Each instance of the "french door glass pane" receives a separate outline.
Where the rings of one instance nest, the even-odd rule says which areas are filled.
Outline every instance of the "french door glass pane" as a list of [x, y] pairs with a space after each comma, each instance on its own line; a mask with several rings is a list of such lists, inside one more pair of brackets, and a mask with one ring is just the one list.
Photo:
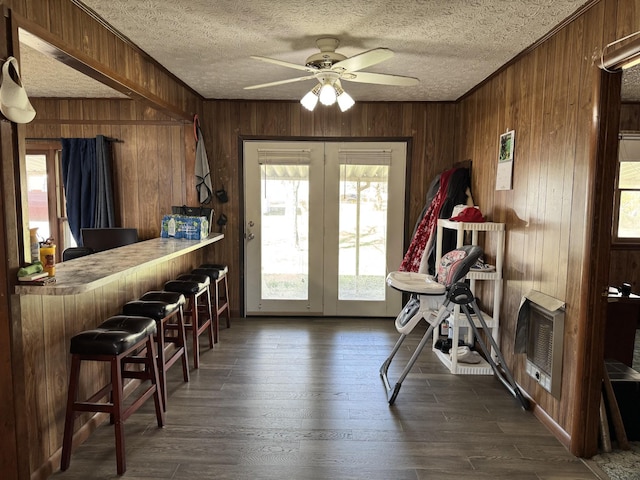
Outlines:
[[273, 300], [308, 300], [309, 268], [309, 165], [261, 165], [261, 254], [262, 258], [261, 277], [262, 298]]
[[385, 301], [386, 254], [388, 193], [388, 165], [340, 165], [339, 233], [339, 263], [338, 300]]

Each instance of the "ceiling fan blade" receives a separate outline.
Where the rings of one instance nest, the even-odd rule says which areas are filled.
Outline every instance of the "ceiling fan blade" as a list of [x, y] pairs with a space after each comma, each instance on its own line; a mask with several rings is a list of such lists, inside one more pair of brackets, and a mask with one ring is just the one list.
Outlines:
[[420, 83], [418, 78], [396, 75], [364, 72], [345, 73], [340, 79], [354, 82], [399, 86], [414, 86]]
[[341, 69], [348, 72], [354, 72], [379, 63], [393, 57], [394, 53], [392, 50], [385, 48], [376, 48], [353, 56], [336, 63], [332, 66], [332, 70]]
[[302, 81], [316, 78], [314, 74], [309, 76], [301, 77], [283, 80], [267, 83], [244, 87], [244, 89], [255, 89], [274, 86]]
[[314, 72], [318, 70], [314, 68], [283, 61], [267, 57], [257, 56], [250, 56], [250, 58], [286, 67], [304, 71], [309, 72]]

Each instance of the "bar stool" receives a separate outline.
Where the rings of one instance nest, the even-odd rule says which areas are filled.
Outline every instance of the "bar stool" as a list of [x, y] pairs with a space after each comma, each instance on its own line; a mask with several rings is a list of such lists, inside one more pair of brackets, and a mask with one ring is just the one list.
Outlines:
[[[183, 380], [189, 383], [189, 371], [187, 359], [187, 353], [183, 311], [186, 300], [183, 294], [175, 292], [159, 291], [151, 291], [146, 293], [137, 300], [129, 302], [123, 306], [123, 315], [138, 315], [152, 318], [156, 321], [157, 331], [155, 338], [157, 345], [157, 355], [160, 385], [163, 398], [163, 404], [166, 412], [168, 396], [166, 385], [166, 372], [178, 359], [182, 359]], [[173, 345], [175, 348], [167, 353], [167, 347]], [[167, 331], [175, 332], [175, 335], [167, 336]], [[173, 319], [172, 323], [168, 322]]]
[[[228, 266], [221, 264], [202, 264], [195, 270], [206, 270], [215, 286], [215, 292], [212, 292], [214, 307], [216, 314], [216, 318], [219, 322], [220, 315], [224, 312], [226, 312], [226, 325], [229, 329], [231, 325], [229, 304], [228, 281]], [[223, 283], [223, 289], [219, 288], [221, 283]]]
[[[182, 274], [177, 277], [177, 279], [166, 282], [164, 286], [165, 291], [175, 292], [183, 294], [187, 301], [187, 306], [184, 311], [184, 316], [190, 318], [190, 323], [184, 323], [185, 329], [191, 330], [192, 334], [193, 344], [194, 368], [199, 368], [199, 337], [204, 331], [208, 331], [209, 343], [210, 348], [213, 348], [214, 342], [213, 320], [210, 296], [210, 280], [207, 275], [189, 274]], [[200, 319], [200, 313], [204, 317]]]
[[[117, 467], [118, 476], [124, 474], [126, 469], [124, 435], [124, 421], [141, 406], [152, 395], [154, 399], [158, 427], [164, 427], [164, 413], [160, 391], [158, 385], [159, 381], [153, 337], [156, 333], [156, 322], [152, 318], [137, 316], [116, 315], [108, 319], [95, 329], [84, 331], [72, 337], [70, 347], [72, 357], [62, 450], [61, 470], [67, 470], [69, 466], [72, 446], [74, 421], [79, 412], [104, 412], [109, 414], [114, 425]], [[81, 361], [98, 361], [110, 363], [111, 378], [109, 383], [85, 401], [77, 401]], [[139, 379], [143, 382], [149, 380], [151, 384], [125, 409], [123, 388], [125, 378]], [[143, 364], [145, 369], [132, 371], [125, 369], [128, 364]], [[108, 395], [109, 401], [97, 402]]]

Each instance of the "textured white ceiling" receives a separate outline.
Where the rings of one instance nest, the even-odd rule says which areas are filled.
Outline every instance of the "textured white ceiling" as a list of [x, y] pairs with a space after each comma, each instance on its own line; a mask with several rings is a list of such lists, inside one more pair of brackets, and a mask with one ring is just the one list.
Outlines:
[[21, 63], [20, 68], [22, 80], [30, 97], [52, 97], [57, 98], [68, 97], [105, 98], [126, 98], [126, 96], [52, 58], [42, 54], [22, 43], [20, 47], [20, 57]]
[[[301, 65], [309, 55], [318, 52], [314, 41], [320, 36], [334, 36], [340, 40], [339, 53], [349, 56], [377, 47], [387, 47], [395, 52], [395, 57], [363, 71], [411, 76], [420, 78], [420, 85], [412, 87], [382, 86], [343, 81], [344, 88], [357, 100], [397, 101], [444, 101], [457, 99], [575, 12], [587, 0], [325, 0], [318, 2], [289, 0], [82, 0], [86, 5], [206, 99], [254, 99], [297, 100], [316, 83], [312, 80], [253, 90], [244, 90], [245, 86], [305, 76], [304, 72], [250, 59], [251, 55], [265, 56]], [[55, 65], [36, 66], [23, 54], [23, 78], [31, 96], [117, 96], [112, 90], [86, 86], [80, 88], [79, 82], [65, 75], [65, 81], [47, 80], [47, 72], [55, 71]], [[53, 90], [57, 84], [64, 92], [72, 84], [75, 91], [64, 94]]]
[[632, 102], [640, 102], [640, 65], [639, 65], [623, 71], [622, 84], [622, 90], [621, 97], [623, 101]]

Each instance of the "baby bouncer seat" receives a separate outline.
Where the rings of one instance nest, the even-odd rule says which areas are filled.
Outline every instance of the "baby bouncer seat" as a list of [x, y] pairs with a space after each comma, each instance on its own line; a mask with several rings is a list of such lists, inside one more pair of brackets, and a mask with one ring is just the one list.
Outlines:
[[[524, 410], [529, 409], [529, 402], [522, 394], [505, 362], [498, 345], [492, 335], [486, 335], [491, 348], [486, 343], [471, 315], [475, 313], [476, 319], [485, 332], [489, 330], [473, 294], [464, 279], [471, 268], [483, 254], [483, 250], [477, 245], [464, 245], [447, 253], [442, 257], [435, 276], [420, 273], [399, 271], [389, 273], [386, 284], [395, 289], [410, 294], [410, 299], [396, 318], [395, 325], [400, 336], [388, 358], [384, 362], [380, 369], [380, 374], [386, 389], [389, 404], [393, 406], [403, 382], [429, 340], [433, 332], [453, 311], [455, 305], [459, 305], [466, 318], [470, 328], [494, 374], [514, 397], [519, 400]], [[393, 388], [388, 378], [389, 366], [404, 341], [421, 320], [425, 320], [429, 326]]]

